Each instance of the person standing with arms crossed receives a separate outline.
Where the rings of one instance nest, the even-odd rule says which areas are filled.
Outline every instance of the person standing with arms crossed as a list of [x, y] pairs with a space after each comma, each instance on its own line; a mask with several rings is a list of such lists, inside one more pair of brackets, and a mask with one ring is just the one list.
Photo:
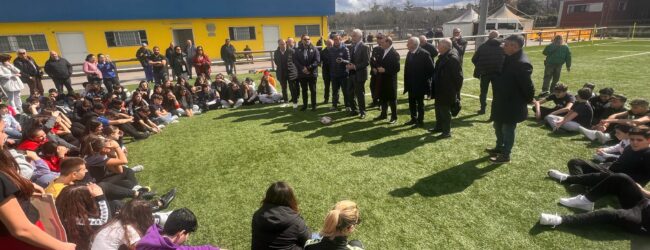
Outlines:
[[524, 38], [519, 35], [511, 35], [505, 39], [504, 50], [506, 56], [500, 76], [496, 78], [492, 85], [493, 93], [493, 97], [491, 113], [491, 117], [496, 136], [496, 146], [485, 151], [491, 155], [490, 161], [494, 163], [506, 163], [510, 162], [510, 156], [515, 140], [515, 130], [518, 123], [523, 121], [527, 118], [528, 112], [527, 104], [532, 103], [534, 96], [534, 86], [531, 77], [533, 71], [533, 67], [526, 54], [523, 53]]

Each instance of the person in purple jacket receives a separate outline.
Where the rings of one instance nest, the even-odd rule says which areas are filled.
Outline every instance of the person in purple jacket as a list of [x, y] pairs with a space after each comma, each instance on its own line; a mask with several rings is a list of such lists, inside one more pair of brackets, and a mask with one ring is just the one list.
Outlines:
[[196, 231], [198, 227], [198, 222], [193, 212], [186, 208], [182, 208], [173, 211], [169, 216], [163, 228], [161, 228], [155, 224], [148, 229], [146, 233], [136, 245], [136, 250], [220, 250], [220, 248], [209, 245], [197, 246], [183, 246], [182, 244], [188, 239], [190, 234]]

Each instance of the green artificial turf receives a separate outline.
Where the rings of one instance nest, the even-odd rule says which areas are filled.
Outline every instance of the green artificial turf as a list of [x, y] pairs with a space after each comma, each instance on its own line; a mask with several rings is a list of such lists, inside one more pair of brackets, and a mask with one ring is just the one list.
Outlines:
[[[328, 112], [329, 106], [321, 105], [316, 112], [301, 112], [275, 105], [259, 105], [227, 110], [221, 109], [191, 118], [182, 118], [180, 123], [168, 126], [163, 132], [148, 139], [128, 144], [130, 164], [144, 164], [146, 170], [138, 174], [141, 183], [150, 185], [160, 193], [172, 187], [178, 187], [178, 195], [171, 208], [189, 207], [199, 218], [199, 230], [191, 236], [191, 244], [209, 243], [230, 249], [250, 249], [252, 213], [259, 207], [268, 184], [280, 180], [288, 181], [295, 189], [302, 215], [313, 232], [320, 229], [327, 211], [339, 200], [350, 199], [359, 203], [363, 222], [350, 238], [362, 240], [368, 249], [516, 249], [621, 249], [645, 243], [640, 237], [621, 232], [616, 228], [552, 229], [535, 225], [541, 212], [566, 214], [576, 212], [558, 205], [556, 200], [573, 194], [545, 176], [552, 167], [566, 172], [566, 162], [574, 157], [589, 158], [597, 146], [577, 135], [555, 134], [531, 120], [519, 124], [516, 143], [510, 165], [490, 165], [482, 149], [494, 146], [495, 137], [487, 115], [477, 117], [478, 99], [466, 96], [463, 100], [463, 110], [452, 122], [453, 139], [437, 141], [423, 129], [412, 130], [400, 125], [409, 119], [406, 96], [399, 95], [399, 121], [395, 125], [371, 121], [379, 112], [372, 109], [365, 120], [349, 117], [343, 112]], [[650, 51], [650, 42], [607, 40], [595, 42], [595, 47], [589, 42], [571, 44], [573, 56], [572, 73], [563, 72], [562, 79], [573, 93], [586, 82], [596, 82], [596, 88], [611, 87], [630, 98], [650, 98], [650, 88], [646, 77], [650, 54], [606, 60], [606, 58]], [[539, 93], [543, 72], [542, 46], [526, 48], [534, 67], [534, 81]], [[478, 80], [465, 80], [462, 93], [478, 96], [479, 91]], [[474, 68], [467, 53], [464, 65], [466, 78], [470, 78]], [[434, 126], [434, 114], [430, 107], [425, 114], [425, 127]], [[325, 115], [335, 119], [331, 126], [321, 125], [318, 118]], [[615, 205], [615, 201], [597, 202], [597, 208]], [[319, 78], [319, 104], [322, 100], [322, 83]]]

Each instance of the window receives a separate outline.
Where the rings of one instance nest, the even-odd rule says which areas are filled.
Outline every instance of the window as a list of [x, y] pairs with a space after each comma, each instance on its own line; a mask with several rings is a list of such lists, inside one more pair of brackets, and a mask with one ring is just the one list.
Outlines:
[[45, 35], [27, 35], [5, 36], [0, 36], [0, 52], [5, 53], [15, 52], [17, 50], [22, 48], [28, 51], [48, 51], [47, 41], [46, 43]]
[[517, 26], [517, 23], [499, 23], [498, 28], [501, 29], [511, 30], [515, 30]]
[[575, 5], [569, 5], [568, 12], [568, 13], [583, 12], [587, 12], [588, 8], [588, 5], [586, 4], [577, 4]]
[[618, 3], [617, 10], [620, 11], [625, 11], [627, 6], [627, 1], [619, 1]]
[[105, 32], [106, 39], [108, 47], [116, 47], [135, 46], [139, 46], [143, 43], [147, 43], [147, 38], [146, 33], [143, 29], [138, 31], [113, 31]]
[[295, 25], [295, 37], [300, 37], [304, 34], [306, 34], [309, 36], [313, 36], [317, 37], [321, 36], [320, 27], [320, 25], [316, 24], [318, 25]]
[[496, 30], [496, 23], [487, 23], [486, 26], [486, 30]]
[[230, 40], [234, 41], [241, 40], [255, 40], [256, 38], [255, 27], [250, 26], [252, 27], [230, 27], [229, 30], [229, 34]]

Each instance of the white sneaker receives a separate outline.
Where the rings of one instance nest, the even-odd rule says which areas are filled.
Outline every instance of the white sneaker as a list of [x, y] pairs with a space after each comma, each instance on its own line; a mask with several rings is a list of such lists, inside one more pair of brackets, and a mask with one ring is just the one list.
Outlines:
[[130, 169], [136, 173], [140, 172], [144, 170], [144, 166], [142, 165], [137, 165], [131, 168]]
[[552, 169], [547, 172], [548, 176], [560, 182], [564, 181], [570, 175], [561, 172], [557, 170], [553, 169]]
[[587, 211], [592, 211], [594, 208], [594, 202], [589, 201], [584, 195], [578, 195], [578, 196], [567, 198], [560, 198], [559, 203], [563, 205], [568, 207], [581, 209]]
[[593, 141], [597, 139], [596, 136], [596, 132], [598, 132], [594, 130], [590, 130], [585, 128], [581, 126], [580, 125], [579, 129], [582, 134], [590, 140]]
[[155, 223], [161, 227], [164, 227], [164, 225], [169, 216], [173, 211], [173, 210], [171, 211], [163, 212], [159, 212], [153, 213], [153, 215]]
[[297, 103], [293, 103], [293, 108], [296, 109], [298, 108], [298, 104]]
[[160, 130], [161, 129], [165, 128], [165, 125], [161, 124], [157, 126]]
[[169, 123], [179, 123], [179, 121], [178, 120], [174, 120]]
[[289, 105], [285, 103], [284, 103], [279, 106], [282, 108], [286, 107]]
[[597, 131], [595, 134], [598, 140], [601, 144], [606, 144], [607, 142], [611, 140], [610, 135], [602, 132], [601, 131]]
[[554, 227], [559, 225], [562, 223], [562, 219], [561, 216], [551, 214], [547, 214], [543, 213], [540, 216], [539, 223], [542, 225], [547, 225], [552, 226]]

